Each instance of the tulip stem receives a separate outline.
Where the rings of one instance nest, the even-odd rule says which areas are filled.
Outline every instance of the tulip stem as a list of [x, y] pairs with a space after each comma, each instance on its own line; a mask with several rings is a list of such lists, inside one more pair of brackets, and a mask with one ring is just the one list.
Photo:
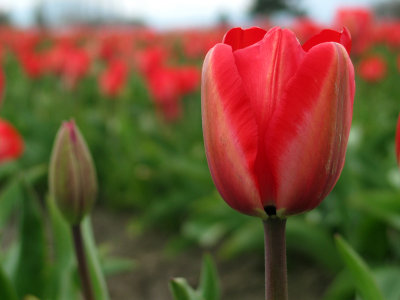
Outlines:
[[88, 266], [83, 243], [82, 232], [80, 224], [72, 226], [72, 232], [75, 249], [76, 256], [78, 265], [78, 269], [81, 281], [81, 284], [84, 297], [85, 300], [94, 300], [94, 296], [88, 270]]
[[277, 217], [270, 217], [263, 221], [264, 226], [265, 246], [265, 278], [266, 300], [288, 300], [288, 295], [287, 271], [286, 254], [286, 248], [285, 231], [286, 219], [282, 219]]

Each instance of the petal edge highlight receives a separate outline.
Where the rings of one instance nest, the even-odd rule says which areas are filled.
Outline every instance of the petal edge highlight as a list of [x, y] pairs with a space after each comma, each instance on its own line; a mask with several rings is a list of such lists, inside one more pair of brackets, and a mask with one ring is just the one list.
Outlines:
[[221, 195], [230, 206], [239, 211], [251, 215], [259, 215], [264, 213], [259, 196], [258, 186], [254, 173], [254, 163], [257, 151], [257, 129], [248, 98], [244, 91], [243, 85], [235, 64], [231, 47], [224, 44], [218, 44], [207, 53], [203, 67], [202, 90], [202, 119], [204, 140], [208, 164], [214, 182]]

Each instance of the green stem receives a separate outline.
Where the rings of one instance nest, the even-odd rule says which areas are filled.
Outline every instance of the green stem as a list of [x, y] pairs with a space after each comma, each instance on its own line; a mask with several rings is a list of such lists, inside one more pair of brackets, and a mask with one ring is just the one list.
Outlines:
[[110, 300], [106, 283], [100, 264], [99, 259], [98, 252], [96, 247], [91, 224], [90, 216], [86, 216], [82, 222], [82, 231], [85, 248], [87, 255], [89, 271], [93, 289], [96, 300]]
[[286, 259], [286, 248], [285, 231], [286, 219], [281, 219], [277, 217], [270, 217], [263, 221], [264, 226], [265, 246], [265, 278], [266, 300], [288, 300], [287, 268]]
[[94, 300], [93, 292], [90, 279], [84, 247], [81, 228], [80, 224], [72, 226], [72, 232], [75, 249], [76, 256], [78, 264], [78, 268], [81, 280], [82, 289], [84, 296], [85, 300]]

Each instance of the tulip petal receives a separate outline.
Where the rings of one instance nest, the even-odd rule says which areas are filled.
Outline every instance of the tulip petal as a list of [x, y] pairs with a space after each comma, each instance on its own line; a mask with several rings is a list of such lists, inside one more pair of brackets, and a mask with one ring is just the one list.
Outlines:
[[346, 49], [348, 53], [349, 54], [350, 54], [351, 48], [351, 37], [350, 33], [346, 27], [343, 27], [343, 30], [340, 32], [328, 29], [326, 29], [322, 31], [318, 34], [312, 37], [307, 41], [302, 46], [305, 51], [309, 51], [310, 49], [316, 45], [326, 42], [336, 42], [342, 44]]
[[315, 46], [308, 52], [296, 75], [288, 84], [287, 92], [275, 113], [267, 134], [263, 140], [266, 154], [269, 159], [276, 186], [275, 197], [277, 210], [284, 215], [289, 215], [308, 210], [318, 205], [331, 190], [338, 179], [343, 167], [346, 148], [351, 123], [354, 93], [354, 72], [352, 64], [345, 48], [337, 43], [324, 43]]
[[[283, 96], [287, 83], [296, 72], [306, 52], [305, 53], [294, 34], [289, 30], [283, 30], [279, 28], [272, 28], [266, 35], [263, 40], [249, 47], [235, 51], [234, 54], [236, 64], [244, 85], [246, 92], [252, 103], [252, 108], [255, 113], [259, 137], [264, 136], [266, 131], [268, 131], [269, 121], [280, 100]], [[267, 157], [263, 151], [264, 148], [259, 146], [257, 157], [256, 170], [262, 199], [270, 199], [272, 203], [273, 186], [270, 172], [266, 172], [269, 168], [266, 159]], [[261, 138], [258, 142], [262, 143]]]
[[207, 55], [203, 66], [202, 93], [202, 112], [203, 130], [207, 159], [212, 177], [217, 188], [224, 199], [229, 205], [238, 211], [252, 215], [257, 215], [263, 210], [253, 170], [257, 151], [257, 129], [250, 103], [248, 98], [244, 91], [243, 84], [236, 67], [231, 47], [224, 44], [217, 44]]
[[233, 51], [243, 48], [247, 47], [259, 41], [264, 37], [267, 32], [263, 29], [256, 27], [249, 28], [244, 30], [239, 27], [235, 27], [237, 28], [233, 28], [226, 33], [223, 39], [223, 43], [231, 46]]
[[305, 53], [295, 36], [291, 31], [281, 29], [276, 27], [270, 30], [261, 41], [249, 47], [235, 51], [234, 54], [236, 64], [247, 94], [252, 102], [253, 109], [256, 115], [257, 123], [259, 127], [265, 127], [275, 107], [276, 103], [281, 97], [287, 82], [295, 73]]

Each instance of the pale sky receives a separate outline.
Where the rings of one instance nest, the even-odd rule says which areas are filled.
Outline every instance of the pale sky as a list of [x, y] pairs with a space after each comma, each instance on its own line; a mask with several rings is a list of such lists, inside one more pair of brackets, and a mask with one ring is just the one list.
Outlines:
[[[73, 5], [84, 7], [99, 11], [110, 12], [128, 17], [138, 17], [143, 20], [148, 24], [161, 29], [166, 29], [187, 26], [202, 26], [212, 25], [222, 13], [237, 24], [246, 24], [246, 13], [253, 2], [252, 0], [0, 0], [0, 10], [10, 11], [13, 20], [21, 25], [29, 25], [32, 21], [32, 8], [40, 2], [44, 3], [56, 20], [57, 18], [57, 11], [62, 11], [65, 7]], [[349, 6], [368, 6], [374, 3], [382, 2], [382, 0], [299, 0], [299, 2], [308, 12], [311, 17], [322, 23], [329, 23], [332, 19], [335, 12], [338, 7]]]

